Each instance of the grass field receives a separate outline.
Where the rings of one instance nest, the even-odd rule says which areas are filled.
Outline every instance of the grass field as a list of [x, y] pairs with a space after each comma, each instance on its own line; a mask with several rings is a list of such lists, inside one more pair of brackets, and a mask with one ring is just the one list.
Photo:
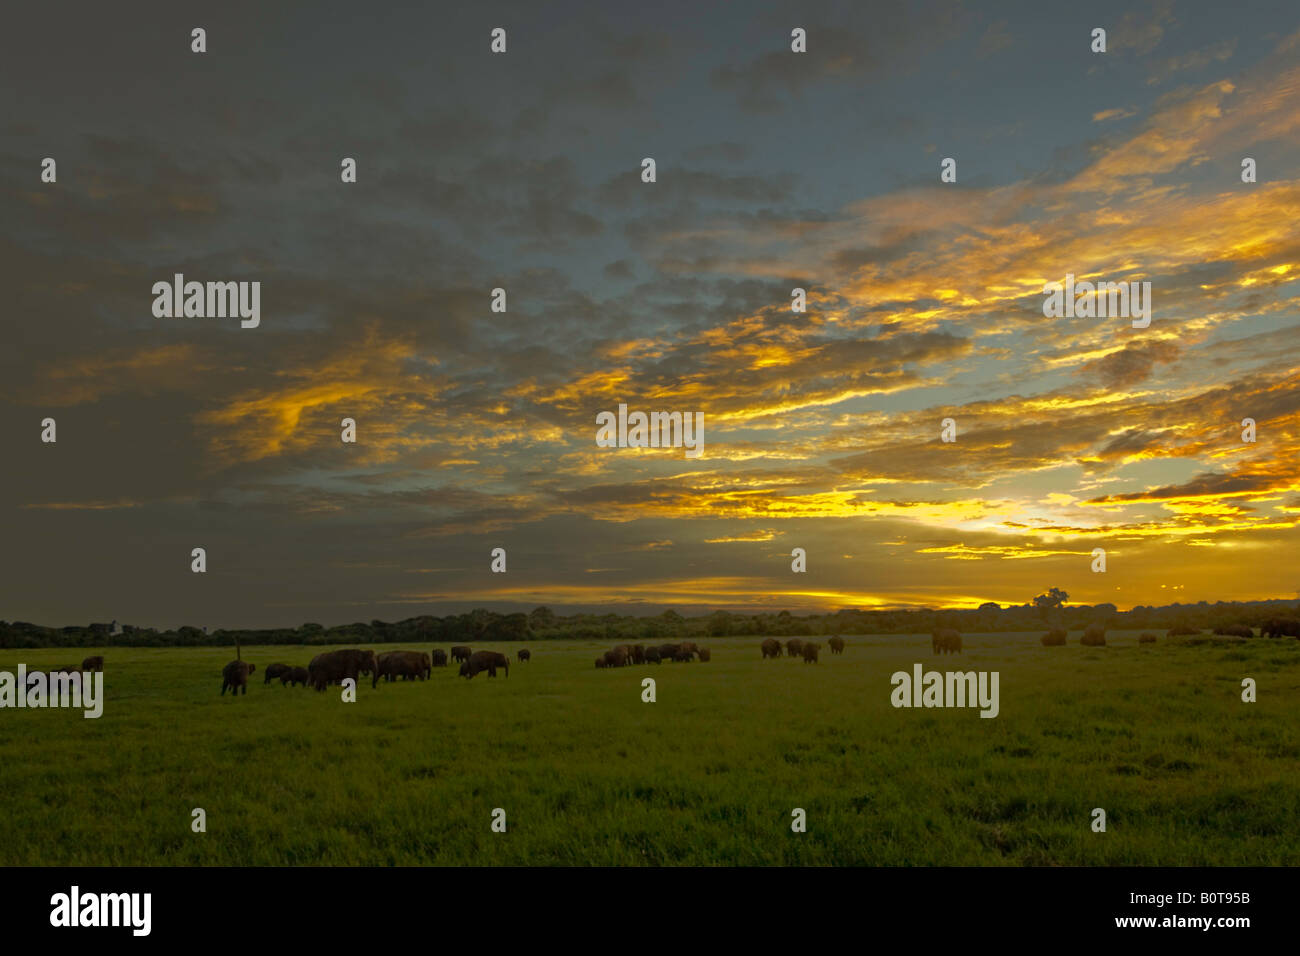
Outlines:
[[[1042, 648], [1036, 634], [967, 634], [962, 656], [932, 657], [928, 636], [848, 636], [847, 652], [814, 665], [787, 659], [761, 661], [756, 638], [700, 641], [713, 650], [713, 662], [596, 670], [592, 662], [607, 643], [532, 642], [533, 662], [512, 661], [510, 677], [458, 679], [454, 667], [435, 670], [432, 681], [361, 686], [356, 704], [342, 704], [339, 692], [262, 685], [262, 667], [275, 661], [304, 665], [321, 647], [245, 648], [244, 658], [259, 665], [245, 697], [218, 696], [229, 649], [103, 649], [107, 698], [102, 719], [86, 720], [78, 710], [0, 710], [0, 864], [22, 864], [474, 864], [1293, 865], [1300, 862], [1300, 640], [1177, 639], [1139, 648], [1135, 632], [1111, 632], [1105, 648], [1084, 649], [1074, 631], [1066, 648]], [[929, 668], [1000, 671], [1001, 713], [983, 720], [974, 709], [894, 709], [889, 675], [919, 661]], [[0, 651], [0, 669], [64, 665], [91, 650]], [[1242, 677], [1258, 681], [1258, 703], [1241, 702]], [[791, 809], [807, 810], [807, 833], [791, 833]], [[641, 702], [644, 676], [657, 678], [657, 703]], [[1089, 828], [1094, 807], [1107, 810], [1107, 833]], [[506, 810], [507, 833], [490, 832], [492, 810]], [[207, 833], [190, 832], [194, 807], [207, 813]]]

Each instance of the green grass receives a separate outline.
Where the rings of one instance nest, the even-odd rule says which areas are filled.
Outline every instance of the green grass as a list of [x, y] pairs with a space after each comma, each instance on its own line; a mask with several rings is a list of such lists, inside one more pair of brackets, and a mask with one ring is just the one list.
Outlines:
[[[927, 636], [852, 636], [842, 658], [823, 650], [820, 664], [760, 660], [759, 638], [708, 640], [713, 662], [596, 670], [593, 659], [608, 643], [533, 642], [531, 664], [512, 664], [510, 677], [458, 679], [454, 668], [435, 670], [431, 682], [362, 685], [357, 704], [342, 704], [339, 693], [262, 685], [262, 667], [276, 660], [303, 665], [322, 648], [246, 648], [243, 656], [260, 667], [246, 697], [218, 696], [229, 649], [105, 649], [107, 699], [102, 719], [87, 720], [77, 711], [0, 710], [0, 864], [313, 865], [317, 864], [1296, 865], [1300, 798], [1300, 641], [1173, 640], [1139, 648], [1136, 632], [1110, 632], [1107, 648], [1081, 649], [1076, 631], [1066, 647], [1042, 648], [1036, 634], [967, 634], [962, 656], [932, 657]], [[976, 710], [893, 709], [889, 675], [917, 661], [929, 668], [1000, 671], [1001, 716], [981, 720]], [[3, 651], [0, 668], [59, 666], [91, 651]], [[1259, 683], [1259, 702], [1242, 704], [1240, 681], [1248, 675]], [[640, 681], [657, 678], [657, 703], [642, 703]], [[1092, 808], [1106, 809], [1108, 833], [1090, 831]], [[807, 833], [789, 831], [795, 806], [808, 813]], [[207, 810], [207, 833], [190, 832], [194, 807]], [[489, 830], [496, 806], [507, 810], [507, 834]]]

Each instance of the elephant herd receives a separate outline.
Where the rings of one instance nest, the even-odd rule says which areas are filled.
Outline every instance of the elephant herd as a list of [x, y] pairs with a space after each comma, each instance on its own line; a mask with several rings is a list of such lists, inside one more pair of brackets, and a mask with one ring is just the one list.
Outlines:
[[[1294, 636], [1300, 639], [1300, 621], [1288, 619], [1271, 619], [1261, 624], [1260, 637]], [[1213, 634], [1242, 638], [1253, 638], [1255, 634], [1254, 628], [1247, 624], [1238, 623], [1214, 626]], [[1082, 646], [1098, 647], [1106, 645], [1105, 628], [1098, 624], [1092, 624], [1085, 629], [1079, 642]], [[1040, 639], [1043, 646], [1064, 646], [1067, 641], [1067, 631], [1057, 628], [1051, 630]], [[1184, 625], [1176, 625], [1166, 631], [1166, 637], [1193, 636], [1201, 633], [1200, 629]], [[1139, 645], [1157, 643], [1157, 634], [1147, 631], [1141, 633], [1138, 638]]]
[[[802, 658], [805, 663], [818, 663], [821, 645], [815, 642], [793, 638], [786, 641], [784, 648], [785, 655], [791, 658]], [[767, 638], [761, 643], [760, 648], [763, 659], [782, 657], [783, 649], [782, 643], [774, 638]], [[827, 639], [832, 654], [843, 654], [845, 641], [837, 635]]]
[[[449, 666], [449, 659], [459, 664], [458, 675], [470, 679], [483, 672], [494, 678], [499, 670], [509, 677], [509, 658], [496, 651], [476, 651], [459, 644], [447, 652], [436, 648], [430, 653], [411, 651], [390, 651], [376, 655], [373, 650], [346, 649], [318, 654], [306, 668], [275, 662], [264, 669], [264, 685], [278, 678], [282, 685], [311, 686], [320, 691], [345, 679], [371, 676], [373, 689], [380, 680], [430, 680], [433, 668]], [[711, 661], [711, 651], [691, 641], [653, 646], [620, 644], [596, 658], [596, 668], [601, 669], [653, 663]], [[818, 663], [821, 644], [793, 637], [783, 644], [772, 637], [761, 641], [762, 658], [802, 658], [805, 663]], [[256, 670], [255, 665], [237, 659], [224, 666], [222, 692], [247, 693], [248, 677]], [[931, 634], [933, 654], [962, 653], [962, 635], [952, 628], [941, 628]], [[1263, 623], [1259, 633], [1265, 637], [1300, 636], [1300, 620], [1272, 619]], [[1105, 629], [1099, 625], [1090, 625], [1079, 640], [1083, 646], [1105, 646]], [[1215, 634], [1252, 638], [1254, 629], [1244, 623], [1215, 627]], [[86, 657], [81, 667], [56, 668], [49, 673], [103, 670], [103, 656]], [[1058, 646], [1066, 644], [1066, 631], [1055, 628], [1042, 637], [1043, 646]], [[843, 654], [845, 641], [836, 634], [826, 640], [832, 654]], [[1193, 628], [1173, 627], [1167, 636], [1200, 633]], [[520, 663], [531, 661], [531, 650], [519, 649], [516, 657]], [[1139, 644], [1155, 643], [1156, 635], [1146, 632], [1139, 637]]]
[[[361, 676], [371, 676], [374, 689], [380, 680], [429, 680], [435, 667], [448, 667], [449, 657], [447, 650], [434, 649], [431, 653], [399, 650], [376, 654], [373, 650], [345, 649], [317, 654], [305, 668], [282, 663], [269, 664], [264, 671], [264, 685], [278, 678], [282, 685], [312, 687], [321, 692], [330, 684], [341, 684], [344, 679], [358, 680]], [[456, 646], [450, 650], [450, 659], [460, 663], [459, 675], [471, 679], [478, 673], [486, 672], [494, 678], [500, 668], [508, 678], [509, 662], [505, 655], [494, 651], [473, 651], [467, 646]], [[248, 678], [256, 669], [254, 664], [237, 659], [223, 667], [222, 696], [229, 689], [234, 694], [247, 693]], [[518, 659], [522, 662], [531, 660], [531, 651], [519, 650]], [[86, 662], [96, 661], [102, 670], [102, 658], [88, 658]]]
[[665, 644], [657, 646], [633, 645], [624, 644], [616, 646], [596, 659], [596, 668], [600, 669], [652, 663], [659, 664], [666, 660], [674, 662], [690, 662], [696, 660], [707, 662], [711, 660], [711, 651], [707, 648], [700, 648], [693, 641], [674, 644]]

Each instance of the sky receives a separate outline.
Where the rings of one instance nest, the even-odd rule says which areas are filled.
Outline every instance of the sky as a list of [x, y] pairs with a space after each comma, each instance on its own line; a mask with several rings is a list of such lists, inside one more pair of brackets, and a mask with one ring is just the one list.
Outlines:
[[[1296, 597], [1300, 590], [1300, 357], [1296, 295], [1300, 269], [1300, 15], [1291, 3], [1153, 3], [481, 3], [412, 5], [183, 3], [22, 5], [0, 37], [0, 430], [0, 618], [61, 625], [113, 620], [145, 626], [273, 627], [531, 607], [626, 613], [1020, 604], [1055, 586], [1077, 603], [1152, 604]], [[704, 451], [598, 447], [595, 416], [619, 407], [704, 414]], [[262, 320], [154, 316], [152, 286], [179, 273], [194, 281], [260, 281]], [[1043, 287], [1066, 276], [1152, 284], [1149, 328], [1120, 317], [1045, 317]], [[207, 53], [191, 52], [192, 28], [206, 29]], [[357, 160], [357, 182], [341, 182], [342, 158]], [[506, 29], [507, 52], [489, 50], [494, 27]], [[207, 572], [191, 572], [192, 548], [205, 548]], [[790, 51], [793, 28], [806, 30], [807, 53]], [[57, 182], [41, 182], [43, 158], [57, 160]], [[492, 549], [506, 549], [506, 573], [490, 571]], [[357, 442], [341, 441], [341, 419], [356, 420]], [[506, 289], [507, 312], [491, 311], [492, 289]], [[807, 311], [791, 311], [793, 288], [807, 290]], [[41, 441], [44, 418], [56, 419], [57, 442]], [[956, 160], [956, 182], [940, 181], [943, 159]], [[1091, 51], [1095, 27], [1106, 29], [1107, 52]], [[1256, 160], [1257, 182], [1242, 182], [1244, 157]], [[806, 550], [807, 571], [792, 571], [792, 549]]]

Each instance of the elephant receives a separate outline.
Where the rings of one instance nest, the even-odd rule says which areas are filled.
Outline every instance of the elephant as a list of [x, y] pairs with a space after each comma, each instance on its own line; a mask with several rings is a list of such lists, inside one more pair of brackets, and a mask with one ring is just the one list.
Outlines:
[[518, 662], [527, 662], [531, 660], [531, 652], [527, 649], [520, 649], [517, 654]]
[[1043, 646], [1065, 646], [1067, 639], [1067, 632], [1063, 629], [1056, 628], [1051, 630], [1040, 639]]
[[375, 674], [378, 666], [373, 650], [346, 649], [318, 654], [308, 665], [311, 682], [318, 691], [324, 691], [327, 684], [338, 683], [345, 679], [356, 680], [359, 674]]
[[801, 656], [803, 646], [804, 642], [798, 638], [793, 638], [786, 642], [787, 655], [792, 658], [796, 658]]
[[1300, 621], [1277, 618], [1267, 621], [1261, 629], [1261, 636], [1268, 637], [1293, 636], [1300, 637]]
[[707, 648], [700, 648], [698, 652], [698, 659], [702, 662], [709, 662], [711, 659], [711, 651]]
[[661, 660], [675, 660], [680, 647], [678, 644], [663, 644], [658, 647]]
[[644, 659], [645, 663], [662, 664], [662, 658], [659, 649], [656, 647], [645, 648], [644, 655]]
[[1105, 637], [1105, 629], [1098, 625], [1094, 624], [1088, 626], [1080, 639], [1081, 646], [1105, 646], [1106, 642]]
[[509, 671], [509, 662], [507, 656], [501, 653], [492, 651], [479, 651], [472, 653], [468, 660], [462, 662], [459, 675], [471, 679], [478, 673], [486, 670], [490, 677], [495, 677], [498, 668], [504, 669], [507, 678]]
[[961, 635], [955, 630], [951, 628], [942, 628], [932, 633], [932, 648], [934, 654], [945, 653], [960, 653], [962, 649], [962, 642]]
[[632, 662], [639, 665], [646, 662], [645, 652], [646, 652], [644, 645], [638, 644], [632, 646], [631, 652], [632, 656]]
[[1250, 638], [1254, 637], [1254, 632], [1252, 628], [1248, 626], [1240, 624], [1233, 624], [1231, 625], [1222, 625], [1215, 627], [1213, 633], [1217, 635], [1233, 636], [1237, 637]]
[[695, 653], [689, 650], [679, 649], [673, 659], [677, 662], [692, 662], [695, 657]]
[[451, 658], [456, 661], [461, 662], [469, 660], [472, 652], [470, 647], [461, 645], [451, 647]]
[[91, 656], [84, 659], [81, 666], [82, 671], [103, 671], [104, 660], [103, 656]]
[[281, 680], [282, 686], [287, 685], [300, 684], [306, 688], [310, 680], [308, 669], [303, 667], [291, 667], [285, 673], [281, 675]]
[[620, 645], [605, 653], [606, 666], [613, 667], [622, 667], [629, 665], [629, 657], [626, 649], [627, 645]]
[[595, 667], [598, 669], [603, 669], [609, 666], [607, 662], [607, 658], [605, 654], [603, 654], [595, 660]]
[[838, 636], [834, 636], [827, 640], [829, 647], [832, 653], [837, 655], [842, 654], [845, 646], [844, 640]]
[[779, 641], [773, 638], [767, 638], [761, 643], [762, 659], [773, 658], [778, 658], [782, 656], [782, 647]]
[[698, 654], [698, 648], [695, 642], [684, 642], [679, 645], [679, 651], [685, 651], [694, 654]]
[[818, 653], [820, 649], [820, 645], [812, 641], [802, 644], [801, 653], [805, 663], [814, 662], [818, 662]]
[[292, 669], [291, 666], [283, 663], [274, 663], [265, 667], [264, 676], [264, 685], [270, 683], [272, 679], [279, 678]]
[[448, 667], [448, 657], [447, 652], [440, 649], [432, 650], [431, 661], [431, 667]]
[[255, 665], [239, 660], [228, 663], [223, 669], [223, 684], [221, 693], [223, 697], [228, 688], [232, 690], [232, 696], [237, 696], [241, 690], [246, 697], [248, 678], [255, 670]]
[[411, 651], [392, 651], [379, 655], [372, 682], [373, 689], [381, 676], [391, 683], [399, 676], [406, 680], [427, 679], [431, 676], [431, 660], [427, 653]]

